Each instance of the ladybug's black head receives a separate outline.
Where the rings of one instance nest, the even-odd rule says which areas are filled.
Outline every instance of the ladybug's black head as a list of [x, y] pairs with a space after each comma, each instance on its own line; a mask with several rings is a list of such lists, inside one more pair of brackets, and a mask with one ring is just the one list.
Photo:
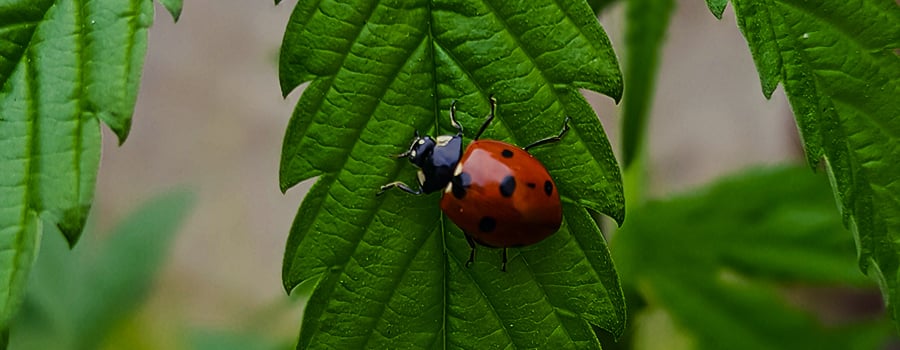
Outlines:
[[420, 168], [424, 167], [431, 157], [436, 144], [435, 140], [428, 136], [421, 137], [417, 134], [409, 148], [409, 149], [404, 155], [408, 157], [411, 163]]
[[443, 189], [452, 180], [452, 174], [462, 155], [462, 140], [461, 135], [444, 135], [433, 138], [427, 135], [422, 137], [417, 134], [407, 152], [400, 155], [409, 158], [410, 162], [419, 168], [418, 181], [422, 191], [428, 193]]

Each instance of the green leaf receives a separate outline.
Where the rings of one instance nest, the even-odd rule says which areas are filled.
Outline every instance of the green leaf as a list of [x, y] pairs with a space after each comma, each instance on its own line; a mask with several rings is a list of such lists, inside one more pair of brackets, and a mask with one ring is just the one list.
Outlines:
[[183, 5], [181, 0], [158, 0], [158, 2], [162, 4], [170, 13], [175, 21], [177, 22], [180, 17], [182, 10]]
[[57, 226], [71, 245], [78, 240], [91, 205], [100, 155], [100, 119], [104, 122], [124, 141], [129, 129], [145, 52], [147, 30], [154, 14], [151, 1], [91, 0], [78, 2], [67, 0], [0, 0], [0, 175], [0, 253], [0, 275], [3, 281], [0, 296], [0, 326], [4, 325], [15, 311], [34, 252], [41, 221]]
[[619, 0], [587, 0], [588, 3], [595, 14], [599, 14], [611, 5], [617, 2]]
[[728, 0], [706, 0], [708, 8], [709, 8], [713, 15], [719, 19], [721, 19], [725, 8], [727, 4]]
[[705, 189], [666, 200], [651, 202], [630, 212], [629, 222], [613, 237], [613, 250], [626, 290], [638, 290], [651, 309], [661, 307], [698, 349], [871, 349], [883, 344], [892, 329], [886, 322], [865, 322], [840, 326], [820, 324], [810, 312], [788, 302], [789, 289], [798, 286], [874, 286], [857, 270], [852, 240], [846, 235], [823, 176], [813, 176], [807, 169], [792, 167], [753, 171], [721, 181]]
[[625, 84], [628, 88], [625, 91], [622, 122], [622, 158], [623, 168], [628, 168], [639, 154], [644, 144], [644, 136], [654, 91], [661, 49], [674, 5], [674, 0], [628, 0], [626, 9], [627, 23], [625, 38], [626, 42]]
[[[624, 208], [619, 170], [598, 119], [577, 89], [586, 88], [617, 98], [621, 95], [621, 75], [608, 39], [587, 4], [581, 1], [510, 2], [506, 1], [359, 1], [345, 5], [331, 1], [300, 1], [292, 14], [281, 49], [280, 76], [284, 94], [309, 81], [286, 131], [281, 167], [281, 188], [286, 190], [304, 179], [319, 177], [301, 205], [287, 242], [283, 271], [284, 287], [289, 290], [306, 280], [318, 281], [304, 315], [299, 347], [318, 344], [340, 348], [379, 347], [547, 347], [558, 345], [598, 348], [590, 323], [619, 334], [624, 324], [624, 305], [618, 281], [600, 232], [585, 207], [623, 221]], [[480, 246], [477, 261], [469, 268], [463, 267], [469, 253], [463, 234], [440, 214], [439, 195], [414, 196], [392, 192], [376, 198], [379, 186], [395, 180], [416, 181], [413, 166], [388, 156], [405, 151], [415, 130], [434, 135], [450, 133], [449, 106], [456, 99], [459, 119], [469, 135], [485, 121], [490, 94], [498, 99], [497, 119], [484, 136], [523, 145], [557, 133], [565, 116], [570, 116], [572, 130], [560, 144], [533, 150], [556, 180], [564, 201], [565, 224], [558, 234], [532, 247], [511, 250], [508, 272], [499, 272], [499, 251]]]
[[266, 350], [283, 350], [291, 347], [281, 344], [274, 344], [272, 340], [264, 337], [256, 333], [249, 334], [235, 332], [234, 330], [222, 331], [196, 330], [190, 333], [190, 349], [199, 350], [241, 350], [245, 349]]
[[894, 50], [900, 47], [900, 6], [892, 0], [741, 1], [732, 1], [740, 28], [746, 38], [760, 75], [764, 96], [769, 97], [779, 82], [783, 83], [800, 130], [809, 163], [815, 168], [822, 158], [831, 177], [833, 190], [844, 215], [844, 221], [856, 237], [860, 267], [879, 282], [893, 318], [900, 319], [900, 307], [896, 301], [900, 296], [900, 246], [897, 239], [900, 234], [900, 185], [900, 119], [900, 59]]
[[112, 330], [137, 309], [152, 288], [155, 274], [160, 268], [176, 232], [185, 218], [193, 201], [191, 192], [175, 191], [157, 197], [142, 205], [112, 230], [107, 239], [101, 242], [90, 236], [81, 244], [70, 251], [59, 235], [50, 234], [43, 240], [42, 253], [34, 267], [24, 307], [12, 324], [11, 349], [97, 349]]

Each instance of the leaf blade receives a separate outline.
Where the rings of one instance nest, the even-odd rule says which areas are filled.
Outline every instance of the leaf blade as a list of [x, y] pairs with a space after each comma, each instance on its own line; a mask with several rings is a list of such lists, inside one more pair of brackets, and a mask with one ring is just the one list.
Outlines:
[[[463, 235], [439, 215], [436, 195], [409, 197], [393, 192], [376, 199], [378, 186], [396, 179], [414, 179], [414, 169], [387, 156], [408, 148], [409, 137], [416, 129], [430, 134], [452, 129], [447, 114], [452, 101], [457, 101], [458, 120], [468, 130], [477, 130], [488, 110], [488, 95], [498, 98], [497, 119], [484, 136], [523, 144], [557, 133], [566, 114], [572, 116], [572, 130], [560, 146], [535, 149], [535, 157], [555, 160], [546, 163], [567, 203], [603, 212], [621, 222], [625, 214], [617, 162], [595, 116], [576, 88], [583, 87], [600, 90], [617, 99], [621, 93], [621, 76], [607, 38], [584, 2], [544, 2], [532, 12], [510, 2], [382, 2], [343, 5], [327, 2], [300, 2], [292, 14], [281, 54], [280, 80], [285, 94], [304, 82], [311, 81], [298, 104], [285, 136], [280, 181], [283, 191], [310, 177], [319, 177], [301, 205], [289, 236], [282, 278], [288, 291], [301, 282], [321, 276], [305, 315], [298, 346], [327, 343], [337, 347], [377, 346], [395, 341], [415, 347], [471, 344], [462, 333], [473, 332], [492, 344], [569, 345], [574, 342], [590, 348], [600, 347], [586, 319], [619, 333], [624, 320], [624, 302], [604, 244], [589, 244], [587, 250], [600, 256], [580, 260], [580, 268], [594, 270], [588, 293], [571, 284], [552, 290], [574, 293], [571, 300], [548, 295], [521, 264], [527, 252], [513, 256], [510, 266], [522, 267], [513, 280], [491, 286], [489, 281], [508, 278], [494, 266], [477, 262], [471, 270], [460, 267], [469, 254]], [[506, 298], [528, 303], [534, 314], [497, 304]], [[476, 295], [486, 314], [467, 309], [465, 295]], [[471, 328], [474, 319], [484, 319], [493, 329]], [[514, 292], [513, 281], [529, 291], [523, 295]], [[574, 242], [567, 233], [559, 233], [558, 242]], [[603, 240], [597, 231], [589, 232], [589, 240]], [[557, 40], [537, 45], [543, 35]], [[401, 312], [400, 304], [422, 312]], [[562, 54], [570, 46], [574, 55]]]
[[[0, 4], [0, 31], [4, 34], [0, 44], [0, 144], [0, 199], [0, 250], [13, 251], [15, 256], [33, 256], [35, 245], [13, 244], [39, 236], [27, 220], [30, 216], [57, 227], [72, 245], [78, 240], [92, 202], [100, 154], [100, 121], [105, 121], [123, 142], [127, 135], [146, 48], [146, 32], [153, 14], [152, 2], [146, 1], [95, 0], [91, 1], [51, 0], [27, 1], [13, 0]], [[26, 267], [6, 258], [0, 267], [4, 274], [11, 276], [27, 273]], [[14, 293], [4, 297], [0, 304], [13, 305], [20, 296]], [[4, 309], [0, 314], [0, 321], [5, 323], [12, 310]], [[22, 284], [8, 286], [12, 290], [22, 290]]]
[[627, 169], [641, 152], [641, 147], [645, 144], [644, 137], [655, 90], [655, 82], [666, 31], [674, 8], [674, 2], [670, 0], [629, 0], [626, 5], [627, 16], [628, 20], [626, 30], [626, 80], [625, 85], [629, 87], [623, 104], [622, 127], [622, 158], [623, 168]]
[[900, 190], [894, 177], [900, 170], [896, 162], [900, 141], [900, 125], [895, 118], [900, 105], [895, 97], [900, 93], [900, 59], [892, 50], [900, 47], [900, 7], [895, 2], [871, 0], [807, 2], [785, 0], [769, 2], [732, 1], [743, 33], [748, 40], [762, 80], [764, 93], [768, 97], [778, 82], [783, 82], [803, 139], [808, 162], [815, 167], [823, 158], [831, 178], [833, 190], [845, 217], [845, 222], [859, 242], [859, 264], [865, 272], [881, 283], [884, 296], [895, 319], [900, 315], [900, 309], [894, 301], [900, 296], [900, 282], [896, 277], [900, 267], [900, 247], [894, 241], [900, 221], [900, 202], [893, 194]]
[[839, 286], [870, 287], [870, 282], [858, 272], [850, 240], [843, 231], [840, 216], [835, 212], [824, 178], [814, 176], [800, 166], [753, 170], [721, 180], [706, 188], [670, 199], [653, 201], [629, 214], [633, 219], [613, 238], [614, 258], [623, 268], [619, 270], [627, 288], [639, 291], [649, 306], [663, 308], [699, 349], [731, 348], [738, 349], [782, 349], [813, 348], [830, 349], [863, 348], [883, 342], [890, 332], [884, 321], [860, 321], [838, 325], [825, 325], [807, 310], [789, 302], [789, 291], [798, 285], [825, 288]]

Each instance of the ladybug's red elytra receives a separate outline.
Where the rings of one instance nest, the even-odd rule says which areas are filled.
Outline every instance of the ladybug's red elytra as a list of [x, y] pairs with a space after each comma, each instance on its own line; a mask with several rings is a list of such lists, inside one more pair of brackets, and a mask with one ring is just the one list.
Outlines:
[[478, 139], [495, 117], [496, 100], [491, 96], [489, 115], [463, 154], [462, 128], [456, 119], [456, 100], [451, 104], [450, 115], [452, 125], [457, 129], [457, 135], [444, 135], [433, 138], [427, 135], [423, 137], [416, 132], [415, 137], [408, 150], [396, 156], [400, 158], [407, 157], [419, 170], [417, 174], [418, 189], [414, 189], [402, 182], [394, 182], [381, 186], [379, 195], [394, 187], [415, 195], [443, 190], [440, 208], [453, 222], [463, 230], [471, 250], [466, 266], [474, 262], [476, 242], [489, 247], [503, 248], [501, 270], [506, 271], [507, 248], [533, 245], [558, 231], [562, 221], [562, 211], [560, 199], [555, 183], [544, 166], [527, 151], [533, 147], [560, 141], [569, 129], [567, 116], [562, 129], [558, 135], [537, 141], [523, 148], [502, 141]]

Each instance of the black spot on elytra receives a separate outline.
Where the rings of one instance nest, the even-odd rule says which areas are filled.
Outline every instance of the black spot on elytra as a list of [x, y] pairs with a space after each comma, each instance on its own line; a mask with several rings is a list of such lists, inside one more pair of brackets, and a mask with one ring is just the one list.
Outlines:
[[553, 185], [551, 181], [550, 180], [546, 180], [544, 184], [544, 190], [547, 195], [548, 196], [552, 195], [553, 191]]
[[527, 182], [529, 183], [526, 183], [526, 186], [530, 188], [531, 189], [532, 189], [536, 188], [536, 184], [531, 182]]
[[455, 198], [460, 199], [465, 198], [467, 191], [471, 184], [471, 177], [467, 172], [462, 172], [458, 175], [454, 176], [451, 180], [451, 186], [452, 192]]
[[501, 182], [499, 187], [500, 193], [503, 197], [507, 197], [507, 198], [512, 196], [514, 192], [516, 187], [516, 183], [515, 178], [511, 175], [506, 175]]
[[488, 233], [493, 232], [496, 227], [496, 220], [492, 217], [488, 216], [485, 216], [480, 220], [479, 225], [479, 230], [484, 233]]
[[501, 155], [505, 158], [511, 158], [513, 157], [513, 153], [512, 151], [508, 149], [504, 149], [501, 153]]

